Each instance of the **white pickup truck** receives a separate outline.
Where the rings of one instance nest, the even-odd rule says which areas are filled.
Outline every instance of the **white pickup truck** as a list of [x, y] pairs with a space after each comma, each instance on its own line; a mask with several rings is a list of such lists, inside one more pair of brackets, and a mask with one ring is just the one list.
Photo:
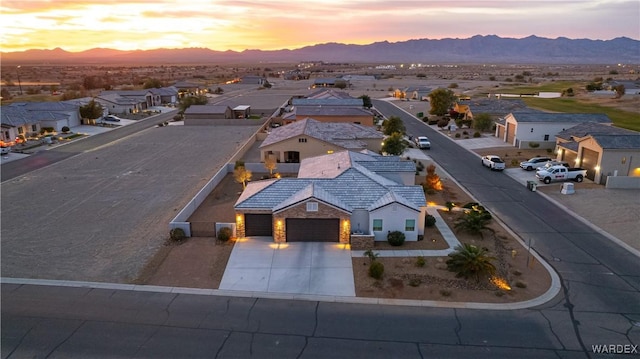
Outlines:
[[536, 172], [536, 177], [541, 181], [547, 184], [553, 181], [562, 181], [573, 180], [577, 182], [582, 182], [586, 174], [586, 170], [579, 168], [570, 168], [560, 165], [556, 165], [540, 171]]

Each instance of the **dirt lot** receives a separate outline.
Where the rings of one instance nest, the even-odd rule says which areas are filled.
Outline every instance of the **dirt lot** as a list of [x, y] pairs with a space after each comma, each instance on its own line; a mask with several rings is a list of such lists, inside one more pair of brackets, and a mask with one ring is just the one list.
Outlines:
[[[494, 220], [490, 226], [495, 232], [495, 236], [487, 232], [484, 239], [464, 233], [456, 233], [460, 241], [488, 248], [492, 256], [496, 257], [497, 274], [511, 285], [511, 291], [498, 290], [491, 283], [479, 283], [455, 278], [454, 274], [446, 270], [446, 257], [426, 257], [424, 267], [415, 266], [417, 258], [377, 258], [386, 266], [383, 280], [376, 280], [368, 276], [368, 258], [353, 258], [354, 276], [357, 296], [366, 297], [409, 299], [503, 303], [527, 300], [543, 294], [550, 287], [550, 276], [541, 264], [530, 258], [528, 266], [526, 250]], [[167, 244], [146, 267], [143, 274], [136, 282], [143, 284], [205, 288], [218, 288], [234, 243], [219, 243], [213, 238], [191, 238], [180, 244]], [[237, 184], [228, 175], [209, 198], [215, 205], [207, 210], [216, 218], [227, 218], [235, 201], [219, 193], [237, 193]], [[406, 243], [400, 247], [392, 247], [387, 242], [376, 243], [375, 251], [423, 249], [431, 250], [448, 248], [438, 229], [427, 229], [424, 241]], [[471, 202], [471, 198], [451, 181], [444, 179], [445, 190], [428, 196], [429, 201], [442, 206], [448, 201], [462, 204]], [[460, 212], [441, 211], [441, 215], [451, 228]], [[513, 249], [517, 253], [512, 256]]]

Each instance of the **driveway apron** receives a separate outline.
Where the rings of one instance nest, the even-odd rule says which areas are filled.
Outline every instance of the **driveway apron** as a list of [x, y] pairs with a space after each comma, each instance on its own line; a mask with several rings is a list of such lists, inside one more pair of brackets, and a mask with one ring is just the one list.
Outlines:
[[235, 244], [228, 262], [219, 288], [225, 290], [301, 294], [341, 296], [355, 296], [355, 288], [352, 269], [351, 252], [348, 245], [336, 243], [300, 242], [274, 243], [272, 237], [251, 237], [239, 239]]

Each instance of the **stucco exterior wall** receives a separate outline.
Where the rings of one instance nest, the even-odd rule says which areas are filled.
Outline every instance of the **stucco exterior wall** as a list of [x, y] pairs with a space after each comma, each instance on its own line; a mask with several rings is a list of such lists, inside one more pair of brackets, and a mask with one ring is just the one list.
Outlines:
[[[399, 204], [393, 203], [370, 212], [369, 229], [374, 235], [376, 241], [386, 241], [388, 232], [391, 231], [400, 231], [404, 233], [407, 241], [417, 241], [419, 232], [418, 231], [420, 221], [419, 218], [420, 212], [417, 212]], [[374, 219], [383, 219], [383, 226], [381, 231], [373, 231], [373, 223]], [[410, 219], [415, 220], [415, 226], [414, 231], [405, 231], [405, 220]]]
[[[285, 162], [285, 152], [290, 151], [296, 151], [300, 153], [300, 160], [307, 158], [328, 154], [331, 151], [336, 152], [345, 150], [345, 148], [311, 137], [303, 135], [301, 135], [260, 148], [261, 154], [261, 160], [264, 161], [269, 151], [272, 151], [276, 157], [281, 162]], [[382, 139], [363, 139], [362, 141], [368, 144], [366, 149], [376, 152], [380, 151], [381, 147]], [[300, 142], [300, 139], [306, 139], [306, 142]]]
[[[286, 218], [315, 218], [340, 219], [340, 235], [339, 242], [348, 244], [350, 239], [350, 213], [346, 212], [342, 210], [328, 205], [320, 201], [313, 199], [309, 199], [280, 211], [273, 214], [274, 230], [274, 242], [286, 242]], [[307, 211], [306, 206], [307, 202], [318, 202], [318, 211]]]
[[635, 177], [640, 176], [640, 150], [604, 150], [601, 157], [600, 170], [603, 176], [630, 176]]

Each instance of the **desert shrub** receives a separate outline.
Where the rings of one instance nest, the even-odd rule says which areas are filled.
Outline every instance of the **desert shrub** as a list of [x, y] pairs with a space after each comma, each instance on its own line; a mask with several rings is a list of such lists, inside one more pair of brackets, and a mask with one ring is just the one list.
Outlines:
[[418, 287], [421, 283], [422, 281], [418, 278], [413, 278], [409, 280], [409, 285], [413, 287]]
[[63, 133], [66, 133], [70, 131], [69, 127], [67, 126], [63, 126], [61, 130], [62, 130]]
[[437, 121], [437, 125], [439, 128], [443, 128], [448, 126], [449, 122], [449, 119], [444, 118]]
[[405, 239], [405, 234], [399, 231], [393, 231], [388, 233], [387, 238], [388, 243], [393, 246], [400, 246], [404, 243]]
[[419, 267], [424, 267], [426, 265], [426, 261], [424, 257], [422, 256], [418, 256], [416, 259], [416, 266]]
[[456, 133], [455, 136], [455, 138], [460, 138], [461, 136], [461, 134], [460, 133]]
[[481, 137], [481, 136], [480, 132], [476, 131], [475, 133], [474, 131], [473, 137], [476, 138]]
[[468, 133], [466, 130], [461, 133], [464, 135], [468, 135]]
[[535, 142], [529, 142], [528, 144], [530, 148], [534, 149], [539, 147], [540, 145], [539, 143]]
[[515, 284], [516, 287], [521, 288], [525, 288], [527, 287], [526, 283], [519, 281], [518, 280]]
[[549, 148], [547, 148], [546, 151], [549, 155], [550, 154], [553, 152], [553, 149]]
[[442, 289], [439, 291], [442, 296], [447, 297], [451, 296], [452, 293], [451, 290], [446, 289]]
[[381, 279], [384, 273], [384, 264], [380, 262], [376, 261], [374, 261], [370, 263], [369, 270], [369, 276], [375, 279]]
[[376, 260], [379, 255], [378, 253], [373, 252], [373, 250], [371, 249], [369, 249], [364, 252], [364, 256], [368, 257], [372, 262]]
[[436, 218], [434, 216], [430, 215], [426, 215], [425, 219], [425, 223], [426, 227], [432, 227], [434, 226], [436, 222]]
[[511, 161], [511, 165], [515, 167], [516, 166], [518, 166], [520, 162], [516, 159], [512, 159]]
[[445, 207], [449, 210], [447, 211], [451, 211], [455, 206], [455, 203], [450, 201], [448, 201], [445, 203]]
[[514, 270], [513, 273], [513, 275], [518, 276], [523, 275], [521, 274], [523, 273], [518, 270]]
[[170, 230], [170, 236], [171, 240], [178, 242], [183, 241], [186, 237], [186, 235], [183, 229], [181, 228], [174, 228]]
[[226, 242], [227, 241], [232, 237], [232, 232], [231, 228], [227, 227], [222, 227], [218, 232], [217, 236], [218, 240]]
[[428, 125], [437, 125], [439, 122], [440, 121], [436, 118], [430, 118], [432, 119], [428, 119], [427, 122]]
[[503, 291], [496, 291], [495, 294], [497, 297], [501, 297], [505, 295], [505, 292]]

